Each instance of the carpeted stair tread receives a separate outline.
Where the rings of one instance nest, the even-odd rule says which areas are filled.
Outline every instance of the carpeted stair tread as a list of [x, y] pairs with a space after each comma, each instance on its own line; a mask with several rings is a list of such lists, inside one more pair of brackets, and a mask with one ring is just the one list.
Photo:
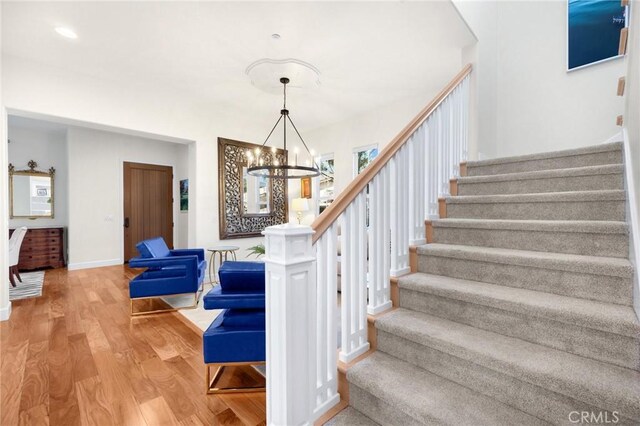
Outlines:
[[417, 247], [418, 255], [435, 256], [494, 263], [542, 268], [597, 275], [609, 275], [624, 278], [632, 278], [634, 272], [632, 264], [627, 259], [557, 253], [471, 246], [432, 243]]
[[327, 426], [379, 426], [379, 424], [375, 422], [352, 407], [347, 407], [339, 413], [323, 425]]
[[529, 161], [555, 159], [584, 155], [610, 152], [622, 150], [622, 142], [614, 142], [616, 143], [603, 144], [580, 148], [557, 151], [547, 152], [517, 156], [505, 157], [500, 158], [474, 161], [467, 161], [467, 167], [480, 167], [492, 165], [511, 163], [516, 163]]
[[512, 203], [546, 203], [587, 202], [610, 201], [622, 201], [626, 200], [625, 190], [597, 190], [595, 191], [574, 191], [545, 193], [523, 194], [487, 195], [450, 196], [445, 198], [448, 204], [489, 204]]
[[621, 164], [610, 164], [608, 165], [602, 165], [578, 167], [562, 169], [557, 169], [530, 171], [524, 172], [508, 173], [493, 175], [469, 176], [458, 177], [458, 184], [486, 183], [527, 180], [547, 179], [567, 177], [621, 174], [624, 172], [624, 166]]
[[351, 384], [369, 393], [401, 413], [409, 416], [418, 424], [483, 425], [525, 425], [544, 424], [543, 421], [486, 396], [480, 394], [404, 361], [380, 352], [376, 352], [358, 363], [347, 372], [347, 379]]
[[517, 230], [547, 232], [564, 232], [587, 233], [620, 234], [628, 235], [628, 227], [626, 223], [618, 221], [568, 220], [519, 220], [497, 219], [467, 219], [447, 218], [445, 219], [437, 219], [431, 221], [433, 227], [450, 228], [484, 229]]
[[[606, 410], [618, 410], [626, 417], [640, 421], [640, 372], [593, 360], [510, 337], [505, 336], [414, 311], [400, 308], [376, 320], [376, 328], [396, 336], [493, 370], [506, 374], [515, 378]], [[386, 380], [392, 380], [393, 374], [379, 381], [379, 386], [383, 387]]]
[[632, 307], [564, 296], [548, 293], [479, 282], [421, 273], [415, 273], [399, 278], [398, 283], [400, 288], [454, 299], [476, 304], [547, 318], [566, 323], [636, 338], [640, 338], [640, 325]]

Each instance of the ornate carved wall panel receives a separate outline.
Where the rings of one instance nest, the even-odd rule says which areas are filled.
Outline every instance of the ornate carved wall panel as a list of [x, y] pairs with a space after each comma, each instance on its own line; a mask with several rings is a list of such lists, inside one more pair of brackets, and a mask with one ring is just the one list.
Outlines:
[[[248, 165], [247, 151], [253, 152], [255, 162], [255, 148], [261, 148], [261, 145], [221, 138], [218, 138], [219, 220], [220, 239], [242, 238], [260, 236], [262, 231], [267, 227], [288, 222], [287, 181], [282, 179], [268, 179], [263, 188], [248, 179], [259, 179], [255, 177], [243, 177], [243, 171]], [[261, 151], [259, 159], [269, 165], [276, 161], [283, 165], [286, 157], [286, 151], [277, 148], [274, 153], [270, 147], [265, 147]], [[247, 190], [244, 186], [257, 188], [258, 204], [255, 210], [247, 208]]]

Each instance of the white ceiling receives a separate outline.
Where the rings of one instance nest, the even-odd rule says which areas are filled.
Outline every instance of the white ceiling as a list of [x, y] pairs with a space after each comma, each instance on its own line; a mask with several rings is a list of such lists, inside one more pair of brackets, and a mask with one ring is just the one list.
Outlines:
[[[264, 58], [278, 59], [293, 58], [310, 63], [320, 71], [320, 87], [296, 89], [294, 80], [288, 98], [292, 116], [300, 127], [319, 127], [433, 88], [434, 80], [440, 84], [453, 76], [449, 71], [445, 76], [438, 62], [460, 60], [460, 47], [476, 42], [450, 1], [412, 2], [57, 2], [3, 2], [2, 7], [2, 52], [97, 78], [147, 87], [169, 87], [195, 99], [238, 107], [254, 114], [272, 114], [276, 120], [281, 102], [278, 95], [265, 93], [253, 86], [245, 71], [252, 62]], [[54, 32], [55, 26], [68, 26], [78, 33], [78, 40], [65, 39]], [[274, 32], [282, 35], [278, 41], [270, 37]]]

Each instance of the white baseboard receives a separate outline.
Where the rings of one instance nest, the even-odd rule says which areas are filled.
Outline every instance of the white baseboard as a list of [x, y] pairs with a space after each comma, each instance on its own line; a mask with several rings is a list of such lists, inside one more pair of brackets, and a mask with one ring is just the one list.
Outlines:
[[84, 262], [70, 263], [66, 266], [68, 270], [76, 270], [94, 268], [109, 266], [122, 265], [123, 261], [120, 259], [112, 259], [106, 260]]
[[[634, 280], [633, 303], [636, 314], [640, 319], [640, 224], [639, 213], [636, 207], [637, 203], [633, 175], [633, 169], [634, 165], [632, 163], [627, 130], [625, 127], [622, 132], [623, 138], [623, 143], [625, 167], [625, 181], [627, 196], [627, 221], [630, 227], [630, 259], [635, 267]], [[640, 164], [635, 165], [640, 167]]]
[[11, 310], [12, 306], [11, 302], [9, 301], [6, 307], [0, 308], [0, 321], [4, 321], [8, 320], [11, 314]]
[[624, 140], [624, 136], [622, 131], [617, 133], [602, 143], [602, 144], [606, 144], [618, 142], [623, 142]]

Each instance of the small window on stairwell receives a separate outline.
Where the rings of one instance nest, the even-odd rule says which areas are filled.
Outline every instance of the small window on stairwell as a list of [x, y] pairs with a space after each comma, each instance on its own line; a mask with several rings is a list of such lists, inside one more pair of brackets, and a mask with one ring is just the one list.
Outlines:
[[360, 147], [354, 149], [353, 165], [354, 177], [361, 173], [378, 155], [378, 149], [377, 144], [373, 145]]
[[322, 213], [334, 199], [334, 179], [335, 175], [334, 170], [334, 153], [322, 155], [320, 161], [320, 170], [321, 172], [319, 186], [319, 213]]

